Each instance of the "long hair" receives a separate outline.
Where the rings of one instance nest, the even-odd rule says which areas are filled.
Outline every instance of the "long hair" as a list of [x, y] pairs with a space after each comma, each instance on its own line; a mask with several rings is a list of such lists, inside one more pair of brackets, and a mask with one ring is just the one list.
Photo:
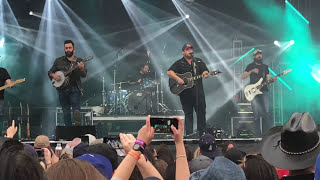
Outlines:
[[256, 179], [263, 180], [278, 180], [278, 176], [275, 168], [266, 161], [265, 161], [261, 155], [246, 155], [244, 159], [244, 165], [243, 169], [246, 176], [247, 180], [258, 180]]
[[66, 160], [62, 160], [48, 168], [47, 173], [48, 180], [94, 180], [106, 180], [106, 178], [94, 167], [89, 163], [88, 162], [77, 159], [64, 159]]
[[21, 180], [19, 179], [30, 180], [47, 180], [46, 175], [43, 168], [40, 165], [38, 161], [27, 152], [23, 150], [19, 150], [14, 152], [2, 151], [0, 155], [0, 160], [1, 158], [0, 165], [0, 179]]
[[158, 146], [156, 150], [158, 155], [158, 159], [162, 159], [163, 160], [169, 165], [174, 163], [174, 158], [172, 152], [166, 144], [162, 144]]

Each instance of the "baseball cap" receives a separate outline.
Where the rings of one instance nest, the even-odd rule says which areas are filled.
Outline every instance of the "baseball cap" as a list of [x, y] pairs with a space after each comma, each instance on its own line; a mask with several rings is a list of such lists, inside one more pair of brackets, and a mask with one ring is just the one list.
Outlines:
[[216, 141], [214, 137], [210, 134], [206, 134], [202, 136], [201, 136], [199, 141], [199, 145], [201, 152], [201, 154], [210, 158], [213, 159], [217, 156], [218, 156], [217, 146], [216, 145]]
[[188, 43], [187, 43], [183, 45], [182, 50], [183, 52], [187, 47], [188, 45], [192, 47], [192, 45]]
[[50, 146], [49, 138], [47, 136], [43, 135], [40, 135], [36, 137], [34, 145], [35, 148], [40, 148], [38, 149], [42, 148], [46, 148]]
[[111, 179], [113, 171], [113, 169], [111, 163], [107, 158], [103, 156], [98, 154], [93, 154], [93, 153], [91, 154], [85, 154], [76, 158], [77, 159], [83, 160], [88, 162], [94, 166], [102, 175], [108, 179]]
[[256, 49], [255, 51], [254, 49], [253, 55], [256, 55], [258, 53], [262, 53], [262, 50], [258, 49]]
[[189, 164], [190, 173], [192, 174], [193, 173], [202, 169], [206, 169], [209, 165], [210, 166], [213, 161], [213, 160], [206, 156], [201, 155], [196, 158], [191, 160]]

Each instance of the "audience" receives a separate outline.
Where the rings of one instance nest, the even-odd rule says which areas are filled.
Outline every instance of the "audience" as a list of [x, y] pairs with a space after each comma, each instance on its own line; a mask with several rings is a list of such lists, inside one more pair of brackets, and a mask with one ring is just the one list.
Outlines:
[[158, 159], [162, 159], [163, 160], [169, 165], [174, 163], [174, 159], [173, 154], [172, 152], [166, 144], [163, 144], [159, 145], [156, 149]]
[[210, 134], [206, 134], [202, 136], [201, 136], [199, 141], [200, 153], [200, 154], [209, 158], [213, 160], [214, 160], [216, 156], [218, 156], [219, 153], [217, 149], [215, 138]]
[[320, 151], [320, 147], [319, 144], [320, 140], [316, 125], [311, 116], [307, 113], [293, 113], [290, 118], [282, 128], [276, 127], [270, 129], [262, 139], [262, 155], [264, 159], [272, 165], [278, 168], [285, 169], [289, 169], [289, 175], [280, 179], [282, 180], [295, 180], [293, 179], [313, 180], [314, 178], [315, 165], [317, 157]]
[[[189, 146], [185, 146], [183, 142], [183, 123], [179, 117], [175, 117], [179, 122], [178, 128], [171, 126], [173, 139], [175, 143], [175, 148], [172, 152], [167, 145], [162, 144], [154, 148], [150, 145], [154, 135], [154, 129], [150, 124], [150, 115], [146, 120], [146, 124], [139, 130], [137, 138], [130, 134], [119, 134], [124, 153], [121, 158], [111, 145], [97, 141], [92, 135], [90, 145], [81, 143], [81, 139], [77, 138], [67, 144], [63, 150], [59, 159], [52, 150], [47, 136], [41, 135], [36, 138], [34, 146], [23, 144], [13, 138], [17, 131], [13, 121], [11, 126], [7, 129], [8, 138], [0, 137], [0, 179], [16, 180], [20, 179], [33, 180], [72, 180], [76, 179], [85, 180], [89, 179], [102, 180], [108, 179], [115, 180], [188, 180], [253, 180], [257, 179], [262, 180], [290, 180], [301, 179], [305, 180], [312, 179], [320, 180], [320, 138], [314, 121], [308, 113], [294, 113], [286, 124], [282, 127], [275, 127], [269, 130], [262, 139], [261, 155], [259, 152], [246, 154], [235, 147], [232, 141], [224, 143], [222, 147], [222, 153], [224, 157], [219, 156], [215, 139], [211, 134], [205, 134], [199, 138], [199, 148], [193, 153]], [[39, 164], [37, 150], [44, 151], [44, 168]], [[176, 158], [172, 155], [175, 150]], [[280, 172], [284, 172], [289, 170], [289, 174]]]
[[246, 178], [244, 173], [242, 169], [237, 165], [228, 159], [223, 157], [216, 157], [212, 164], [205, 170], [204, 170], [203, 174], [200, 178], [200, 180], [246, 180]]
[[55, 164], [50, 167], [47, 171], [47, 176], [48, 180], [106, 180], [106, 178], [102, 175], [99, 172], [96, 168], [89, 163], [88, 162], [77, 159], [64, 159], [66, 160], [62, 160]]
[[105, 157], [99, 154], [95, 154], [91, 153], [92, 154], [85, 154], [76, 158], [77, 159], [78, 159], [89, 162], [92, 165], [105, 177], [108, 179], [111, 179], [113, 173], [113, 169], [110, 160]]
[[222, 150], [221, 150], [223, 157], [225, 155], [227, 151], [235, 147], [235, 145], [234, 141], [225, 141], [222, 145]]
[[164, 160], [160, 159], [156, 160], [155, 160], [153, 164], [154, 166], [163, 178], [164, 177], [165, 177], [166, 170], [168, 166], [166, 162]]
[[242, 161], [246, 154], [245, 153], [241, 151], [236, 148], [233, 148], [229, 150], [225, 152], [225, 153], [224, 157], [230, 160], [236, 164], [241, 164]]
[[264, 180], [278, 180], [278, 176], [275, 167], [274, 167], [267, 162], [262, 158], [261, 154], [248, 154], [248, 155], [244, 157], [243, 165], [243, 169], [245, 173], [247, 180], [257, 180], [255, 179]]
[[99, 154], [103, 156], [109, 160], [111, 162], [113, 170], [116, 170], [118, 166], [118, 156], [116, 151], [111, 145], [104, 143], [100, 143], [102, 144], [98, 144], [90, 145], [87, 150], [87, 153], [90, 153]]

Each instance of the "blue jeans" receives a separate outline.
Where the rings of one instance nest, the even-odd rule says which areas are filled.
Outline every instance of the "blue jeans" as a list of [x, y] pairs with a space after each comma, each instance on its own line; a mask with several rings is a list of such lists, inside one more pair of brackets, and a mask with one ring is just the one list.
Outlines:
[[71, 106], [74, 113], [75, 110], [79, 110], [80, 112], [80, 101], [81, 93], [77, 86], [73, 86], [73, 87], [69, 87], [65, 89], [61, 90], [58, 90], [60, 104], [61, 104], [64, 116], [64, 121], [66, 126], [70, 126], [72, 125], [71, 114]]
[[263, 92], [263, 94], [260, 94], [255, 97], [251, 103], [253, 111], [254, 119], [254, 124], [255, 124], [254, 128], [256, 132], [254, 133], [258, 136], [262, 135], [261, 134], [260, 123], [260, 117], [262, 117], [262, 134], [263, 134], [271, 128], [273, 127], [273, 123], [270, 117], [269, 110], [269, 93], [267, 92]]
[[0, 137], [3, 129], [4, 112], [4, 101], [2, 98], [0, 101]]

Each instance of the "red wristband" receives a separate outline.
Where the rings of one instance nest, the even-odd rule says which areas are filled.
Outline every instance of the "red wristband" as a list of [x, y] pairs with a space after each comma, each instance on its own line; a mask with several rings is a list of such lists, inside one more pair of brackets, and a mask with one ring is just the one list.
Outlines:
[[140, 155], [139, 152], [134, 150], [131, 150], [127, 153], [132, 156], [138, 161], [140, 158], [141, 153]]

